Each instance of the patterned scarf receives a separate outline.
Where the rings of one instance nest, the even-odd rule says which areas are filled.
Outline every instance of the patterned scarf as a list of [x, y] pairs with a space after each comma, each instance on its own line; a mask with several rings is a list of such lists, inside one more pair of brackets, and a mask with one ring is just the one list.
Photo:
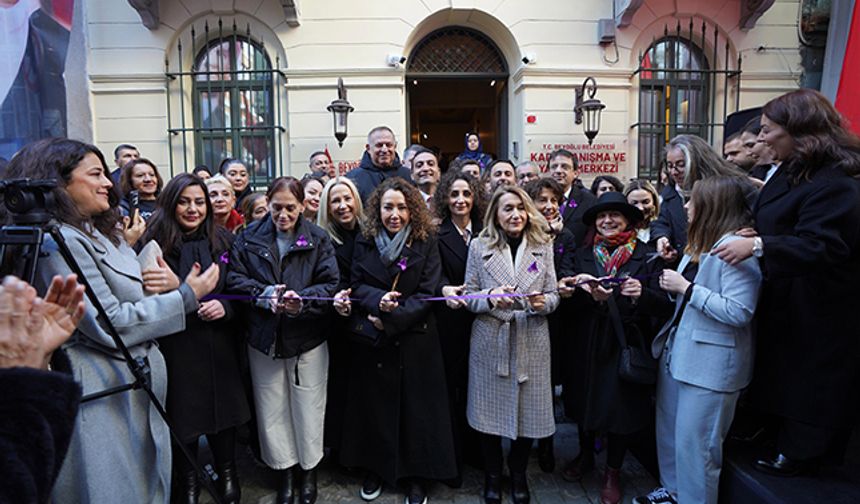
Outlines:
[[[603, 270], [610, 276], [615, 277], [622, 266], [629, 260], [633, 253], [636, 243], [638, 233], [634, 230], [630, 230], [625, 232], [619, 233], [612, 237], [607, 237], [597, 234], [594, 239], [594, 245], [593, 249], [595, 258]], [[610, 253], [609, 249], [611, 247], [615, 249]]]

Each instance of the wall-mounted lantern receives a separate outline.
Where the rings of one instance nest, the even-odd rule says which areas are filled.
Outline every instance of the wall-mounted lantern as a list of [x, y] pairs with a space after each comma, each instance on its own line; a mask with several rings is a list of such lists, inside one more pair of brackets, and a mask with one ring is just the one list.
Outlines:
[[338, 142], [339, 147], [342, 147], [343, 141], [347, 138], [348, 132], [347, 122], [348, 114], [355, 110], [347, 100], [347, 93], [342, 78], [338, 78], [338, 99], [334, 100], [327, 108], [333, 115], [333, 119], [334, 135]]
[[[601, 111], [606, 107], [600, 100], [594, 98], [597, 91], [597, 85], [595, 79], [590, 76], [586, 78], [581, 87], [576, 88], [574, 113], [575, 113], [575, 124], [583, 124], [583, 129], [590, 146], [600, 129], [601, 119]], [[587, 91], [589, 99], [584, 99]]]

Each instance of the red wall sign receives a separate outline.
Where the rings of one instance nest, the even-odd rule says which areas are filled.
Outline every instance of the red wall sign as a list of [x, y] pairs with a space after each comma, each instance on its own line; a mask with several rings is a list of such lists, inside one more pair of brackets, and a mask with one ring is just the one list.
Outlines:
[[542, 143], [539, 151], [530, 153], [529, 160], [538, 164], [542, 172], [546, 172], [548, 168], [549, 155], [556, 149], [565, 149], [573, 153], [577, 158], [578, 165], [583, 174], [617, 174], [621, 165], [627, 162], [626, 151], [619, 148], [613, 143], [595, 143], [591, 145], [584, 143], [576, 143], [560, 144]]

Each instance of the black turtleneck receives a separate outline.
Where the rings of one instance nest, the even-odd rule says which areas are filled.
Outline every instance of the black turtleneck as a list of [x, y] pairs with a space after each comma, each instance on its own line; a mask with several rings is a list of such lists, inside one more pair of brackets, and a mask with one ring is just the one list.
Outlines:
[[521, 244], [523, 240], [522, 234], [518, 237], [513, 237], [506, 234], [506, 239], [511, 251], [512, 262], [516, 267], [516, 258], [518, 249]]

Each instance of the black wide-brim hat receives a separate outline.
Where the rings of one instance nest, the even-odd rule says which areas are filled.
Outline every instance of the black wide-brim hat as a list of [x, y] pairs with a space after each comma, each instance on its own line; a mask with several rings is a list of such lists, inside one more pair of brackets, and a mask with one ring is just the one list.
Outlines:
[[627, 219], [631, 228], [635, 226], [644, 219], [643, 213], [636, 207], [627, 202], [626, 197], [620, 192], [613, 191], [606, 192], [599, 197], [596, 203], [583, 214], [583, 222], [588, 226], [594, 225], [597, 217], [601, 212], [612, 211], [617, 211], [623, 214]]

